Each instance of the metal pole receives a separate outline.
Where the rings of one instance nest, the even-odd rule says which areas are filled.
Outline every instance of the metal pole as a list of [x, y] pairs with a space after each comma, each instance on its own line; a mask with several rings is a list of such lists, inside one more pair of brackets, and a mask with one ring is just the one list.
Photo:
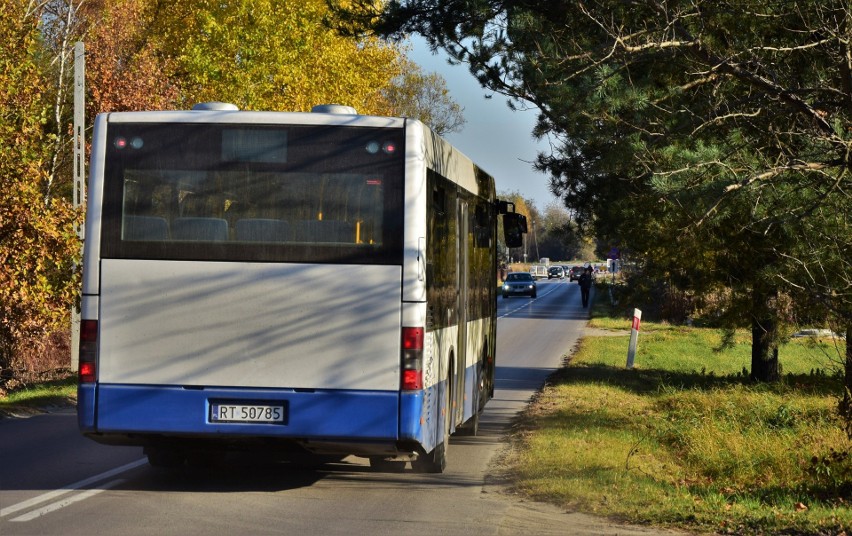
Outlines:
[[535, 221], [532, 221], [532, 237], [535, 243], [536, 251], [536, 259], [539, 260], [540, 256], [537, 241], [535, 230]]
[[[74, 182], [73, 203], [75, 207], [83, 206], [86, 200], [85, 183], [85, 50], [83, 42], [76, 42], [74, 49]], [[84, 240], [84, 226], [79, 226], [77, 235]]]
[[[85, 180], [85, 48], [83, 42], [76, 42], [74, 49], [74, 109], [73, 132], [73, 206], [76, 208], [84, 206], [86, 201]], [[78, 371], [78, 354], [80, 330], [80, 312], [75, 303], [72, 307], [71, 316], [71, 370]], [[83, 224], [77, 228], [77, 233], [82, 243], [85, 237], [85, 228]]]

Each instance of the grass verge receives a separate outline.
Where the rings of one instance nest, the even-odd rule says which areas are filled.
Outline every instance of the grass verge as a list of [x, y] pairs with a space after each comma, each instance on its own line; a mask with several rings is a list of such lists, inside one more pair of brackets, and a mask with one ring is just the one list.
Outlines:
[[[704, 328], [686, 328], [643, 322], [634, 370], [625, 370], [628, 336], [585, 337], [566, 367], [553, 376], [519, 423], [506, 463], [519, 491], [535, 499], [631, 522], [727, 533], [840, 534], [852, 528], [852, 459], [849, 442], [836, 415], [840, 380], [835, 370], [837, 356], [834, 342], [793, 341], [780, 349], [785, 380], [776, 385], [754, 385], [747, 381], [750, 358], [750, 335], [738, 335], [732, 348], [719, 352], [720, 332]], [[619, 330], [629, 330], [629, 321], [621, 320]], [[605, 323], [596, 327], [618, 329]]]
[[43, 412], [45, 408], [69, 406], [75, 404], [77, 387], [77, 379], [75, 374], [65, 378], [23, 386], [9, 391], [5, 396], [0, 396], [0, 416], [9, 415], [29, 414]]

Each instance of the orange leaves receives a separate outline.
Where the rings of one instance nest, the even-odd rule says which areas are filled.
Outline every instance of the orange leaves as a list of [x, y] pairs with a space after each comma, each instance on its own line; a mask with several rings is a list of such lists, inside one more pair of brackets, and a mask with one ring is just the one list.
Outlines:
[[161, 52], [162, 44], [151, 31], [150, 3], [145, 0], [121, 0], [84, 6], [81, 16], [87, 29], [86, 44], [86, 82], [89, 95], [88, 108], [89, 118], [100, 112], [130, 110], [165, 109], [174, 107], [178, 98], [178, 91], [175, 83], [173, 62]]
[[45, 52], [40, 50], [39, 13], [27, 11], [27, 2], [5, 2], [4, 16], [0, 18], [0, 76], [0, 211], [0, 368], [7, 367], [13, 358], [12, 352], [34, 338], [41, 338], [45, 332], [53, 330], [66, 318], [74, 298], [78, 275], [73, 272], [73, 263], [79, 256], [79, 242], [73, 234], [67, 232], [81, 216], [61, 199], [46, 200], [47, 169], [51, 144], [46, 122], [50, 105], [42, 88], [48, 87], [47, 78], [39, 59]]

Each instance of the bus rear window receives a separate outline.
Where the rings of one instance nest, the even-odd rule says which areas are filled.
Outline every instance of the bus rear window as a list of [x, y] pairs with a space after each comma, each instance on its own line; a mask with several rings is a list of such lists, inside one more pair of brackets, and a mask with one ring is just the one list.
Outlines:
[[393, 231], [401, 227], [403, 170], [402, 151], [375, 151], [375, 146], [402, 146], [402, 131], [397, 129], [296, 126], [261, 127], [206, 124], [115, 124], [109, 126], [102, 231], [102, 257], [121, 258], [365, 263], [394, 264], [401, 262], [401, 235]]

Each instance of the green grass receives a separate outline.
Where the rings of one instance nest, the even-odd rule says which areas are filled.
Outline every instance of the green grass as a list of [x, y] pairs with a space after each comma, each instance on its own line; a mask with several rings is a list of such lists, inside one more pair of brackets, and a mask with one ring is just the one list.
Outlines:
[[11, 390], [4, 396], [0, 396], [0, 413], [13, 413], [17, 411], [32, 411], [51, 406], [62, 406], [72, 404], [76, 397], [77, 385], [77, 379], [75, 375], [64, 379], [39, 383], [25, 386]]
[[[638, 523], [735, 533], [839, 533], [852, 527], [852, 459], [849, 442], [836, 415], [840, 380], [836, 372], [837, 353], [833, 342], [791, 342], [779, 350], [785, 378], [777, 385], [753, 385], [746, 380], [750, 362], [750, 334], [737, 334], [732, 348], [717, 352], [722, 335], [716, 330], [643, 323], [634, 370], [625, 370], [629, 336], [585, 337], [567, 367], [555, 375], [524, 417], [507, 460], [518, 489], [532, 498]], [[605, 329], [628, 330], [630, 321], [618, 319], [598, 324]]]

